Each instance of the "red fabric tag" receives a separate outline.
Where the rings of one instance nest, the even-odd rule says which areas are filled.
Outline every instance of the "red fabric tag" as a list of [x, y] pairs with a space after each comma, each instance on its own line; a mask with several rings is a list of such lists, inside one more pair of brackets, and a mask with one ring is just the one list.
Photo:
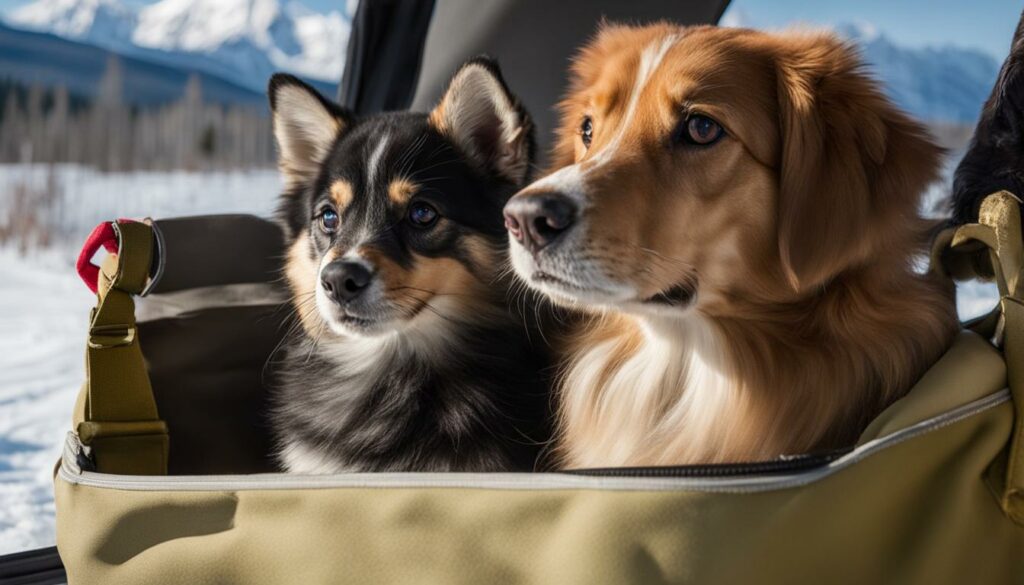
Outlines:
[[[92, 259], [101, 246], [111, 253], [117, 253], [119, 249], [116, 233], [113, 226], [113, 222], [105, 222], [98, 225], [87, 238], [79, 255], [76, 264], [76, 268], [80, 277], [94, 294], [98, 289], [99, 267], [92, 263]], [[117, 223], [128, 223], [132, 221], [127, 219], [118, 219]]]

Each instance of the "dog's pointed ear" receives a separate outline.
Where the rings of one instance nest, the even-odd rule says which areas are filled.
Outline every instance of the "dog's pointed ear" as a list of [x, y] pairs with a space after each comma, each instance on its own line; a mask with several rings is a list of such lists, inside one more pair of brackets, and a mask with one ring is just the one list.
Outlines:
[[781, 146], [778, 161], [780, 181], [777, 222], [780, 260], [785, 278], [796, 291], [818, 286], [890, 246], [909, 246], [916, 242], [892, 240], [896, 237], [918, 237], [926, 228], [917, 208], [924, 189], [936, 179], [942, 153], [922, 126], [904, 115], [883, 95], [875, 81], [865, 73], [859, 56], [854, 47], [827, 34], [810, 34], [779, 46], [776, 61]]
[[507, 87], [495, 62], [486, 58], [477, 58], [466, 63], [455, 73], [439, 103], [429, 115], [429, 123], [442, 134], [450, 138], [469, 158], [486, 171], [493, 172], [515, 185], [524, 185], [529, 178], [534, 152], [533, 125], [531, 119]]
[[273, 130], [278, 149], [278, 165], [288, 184], [293, 185], [311, 181], [316, 177], [320, 165], [329, 153], [334, 143], [352, 122], [351, 115], [337, 105], [321, 96], [315, 89], [294, 76], [280, 73], [273, 75], [269, 83], [268, 94], [272, 114]]

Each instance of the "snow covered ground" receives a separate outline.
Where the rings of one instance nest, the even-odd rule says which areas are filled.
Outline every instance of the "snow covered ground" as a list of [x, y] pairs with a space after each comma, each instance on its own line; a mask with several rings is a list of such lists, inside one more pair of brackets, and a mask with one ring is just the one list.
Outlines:
[[38, 189], [55, 188], [58, 194], [55, 208], [42, 211], [52, 215], [55, 245], [47, 250], [34, 250], [23, 256], [14, 246], [0, 246], [0, 554], [54, 544], [52, 473], [63, 435], [69, 430], [72, 407], [84, 375], [83, 354], [88, 312], [94, 300], [73, 269], [78, 247], [94, 224], [115, 217], [162, 217], [227, 212], [270, 214], [280, 185], [276, 170], [263, 170], [242, 172], [105, 174], [78, 167], [65, 166], [55, 169], [51, 180], [47, 167], [0, 166], [0, 218], [4, 218], [16, 186]]
[[25, 258], [10, 249], [0, 249], [0, 356], [0, 554], [53, 543], [52, 469], [57, 457], [60, 436], [68, 429], [75, 393], [83, 378], [83, 342], [92, 295], [76, 277], [68, 255], [50, 251]]
[[[59, 167], [51, 173], [46, 167], [0, 167], [0, 219], [11, 204], [11, 194], [19, 184], [37, 190], [56, 189], [56, 205], [42, 211], [54, 232], [54, 247], [22, 255], [11, 247], [0, 247], [0, 554], [49, 545], [54, 542], [52, 472], [63, 436], [70, 427], [71, 410], [83, 376], [83, 349], [87, 315], [93, 299], [72, 268], [78, 246], [95, 223], [115, 217], [162, 217], [238, 211], [268, 215], [280, 185], [275, 171], [267, 170], [230, 173], [156, 173], [104, 174], [78, 167]], [[965, 285], [960, 303], [961, 314], [979, 314], [995, 304], [991, 286]]]

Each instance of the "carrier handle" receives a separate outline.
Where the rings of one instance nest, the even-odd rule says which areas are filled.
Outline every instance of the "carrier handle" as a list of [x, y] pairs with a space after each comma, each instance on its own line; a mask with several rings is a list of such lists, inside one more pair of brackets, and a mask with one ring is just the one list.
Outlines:
[[[166, 424], [160, 420], [137, 333], [133, 296], [142, 293], [149, 277], [154, 251], [154, 235], [152, 226], [126, 219], [99, 225], [87, 240], [77, 263], [79, 274], [97, 294], [97, 306], [91, 311], [89, 334], [86, 352], [86, 380], [75, 409], [74, 424], [80, 440], [87, 448], [98, 472], [115, 474], [166, 475], [169, 443]], [[91, 258], [102, 245], [111, 252], [99, 267], [92, 265]]]
[[1005, 513], [1019, 524], [1024, 524], [1024, 240], [1021, 222], [1021, 199], [1004, 190], [987, 196], [981, 204], [978, 223], [964, 225], [940, 236], [939, 240], [941, 264], [954, 277], [976, 276], [995, 281], [999, 287], [1000, 301], [995, 311], [975, 324], [975, 328], [990, 337], [1003, 350], [1014, 409], [1014, 428], [1006, 454], [989, 469], [988, 480]]

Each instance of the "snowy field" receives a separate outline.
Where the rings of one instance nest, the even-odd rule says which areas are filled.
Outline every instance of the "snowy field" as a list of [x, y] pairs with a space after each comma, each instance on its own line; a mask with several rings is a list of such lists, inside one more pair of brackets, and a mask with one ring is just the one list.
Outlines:
[[63, 435], [68, 431], [74, 401], [84, 376], [83, 355], [88, 313], [95, 299], [78, 278], [73, 267], [78, 247], [95, 224], [115, 217], [163, 217], [228, 212], [270, 214], [280, 186], [276, 170], [223, 173], [160, 173], [104, 174], [78, 167], [60, 167], [52, 173], [43, 166], [30, 168], [0, 165], [0, 217], [4, 217], [16, 187], [54, 188], [58, 194], [52, 213], [54, 247], [22, 254], [12, 246], [0, 246], [0, 554], [54, 544], [52, 473]]
[[54, 227], [54, 237], [60, 243], [71, 243], [75, 250], [94, 226], [103, 221], [119, 217], [139, 218], [152, 217], [156, 218], [229, 212], [243, 212], [266, 216], [271, 213], [281, 184], [276, 170], [271, 169], [231, 172], [160, 172], [104, 173], [77, 165], [0, 165], [0, 218], [5, 218], [17, 202], [17, 192], [21, 190], [37, 197], [53, 197], [54, 201], [42, 219]]
[[[83, 376], [83, 349], [88, 311], [94, 299], [77, 277], [72, 266], [78, 247], [94, 224], [114, 217], [162, 217], [227, 212], [269, 214], [280, 185], [275, 171], [267, 170], [231, 173], [142, 173], [106, 175], [78, 167], [61, 167], [51, 173], [46, 167], [0, 167], [0, 219], [12, 203], [11, 194], [20, 184], [37, 190], [54, 189], [56, 204], [44, 211], [54, 230], [52, 248], [22, 254], [10, 246], [0, 248], [0, 554], [54, 544], [52, 474], [63, 436], [70, 427], [71, 410]], [[980, 314], [995, 304], [991, 287], [967, 285], [959, 302], [962, 315]]]

